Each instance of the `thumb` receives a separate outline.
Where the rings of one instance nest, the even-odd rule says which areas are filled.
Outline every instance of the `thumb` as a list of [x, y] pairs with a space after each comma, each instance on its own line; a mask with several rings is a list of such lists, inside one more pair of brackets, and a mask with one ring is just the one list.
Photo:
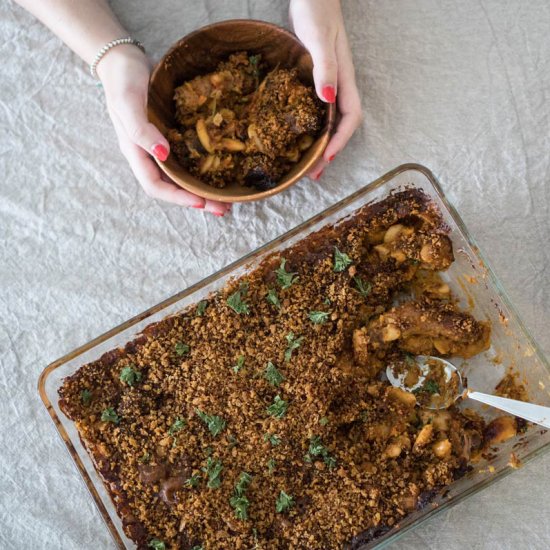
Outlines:
[[335, 41], [330, 41], [325, 44], [305, 36], [301, 37], [304, 44], [311, 54], [313, 62], [313, 74], [316, 92], [321, 100], [328, 103], [332, 103], [336, 102], [337, 86], [338, 66], [336, 52]]
[[165, 161], [168, 157], [170, 148], [168, 141], [156, 127], [148, 121], [146, 114], [146, 100], [139, 94], [133, 92], [126, 94], [123, 101], [117, 103], [114, 109], [127, 135], [131, 141], [161, 161]]

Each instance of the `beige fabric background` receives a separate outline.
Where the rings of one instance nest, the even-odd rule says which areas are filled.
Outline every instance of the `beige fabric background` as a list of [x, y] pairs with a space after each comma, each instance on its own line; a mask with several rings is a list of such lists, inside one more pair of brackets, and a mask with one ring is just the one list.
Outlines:
[[[415, 160], [432, 168], [493, 264], [527, 324], [546, 351], [550, 354], [550, 223], [550, 4], [544, 0], [378, 0], [343, 0], [366, 117], [362, 128], [317, 184], [305, 180], [290, 191], [262, 203], [238, 206], [224, 220], [150, 200], [142, 193], [119, 152], [100, 91], [89, 78], [86, 67], [53, 36], [9, 0], [0, 0], [0, 49], [2, 56], [0, 91], [0, 547], [4, 549], [106, 549], [114, 546], [39, 400], [35, 385], [45, 365], [73, 348], [178, 291], [278, 235], [399, 164]], [[550, 456], [546, 456], [404, 537], [395, 549], [550, 549]], [[251, 17], [286, 24], [287, 1], [115, 0], [112, 5], [133, 35], [144, 42], [153, 58], [158, 58], [176, 39], [199, 26], [224, 18]]]

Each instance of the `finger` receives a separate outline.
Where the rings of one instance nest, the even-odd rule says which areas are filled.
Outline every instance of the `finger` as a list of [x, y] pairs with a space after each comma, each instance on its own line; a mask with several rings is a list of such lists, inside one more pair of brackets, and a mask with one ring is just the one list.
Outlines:
[[[217, 202], [219, 201], [204, 200], [204, 204], [201, 208], [217, 216], [222, 216], [231, 210], [231, 204], [229, 203]], [[163, 181], [172, 185], [179, 189], [169, 177], [164, 172], [160, 171], [160, 176]], [[158, 167], [154, 166], [158, 169]]]
[[[209, 200], [205, 200], [204, 205], [205, 211], [209, 212], [217, 216], [222, 216], [231, 211], [232, 206], [231, 203], [226, 203], [217, 201]], [[160, 176], [163, 181], [170, 183], [174, 185], [174, 183], [165, 173], [161, 171]]]
[[362, 121], [362, 111], [360, 98], [356, 83], [353, 62], [350, 49], [345, 34], [342, 33], [337, 40], [337, 53], [339, 61], [339, 70], [338, 79], [341, 84], [338, 99], [338, 109], [340, 116], [335, 132], [325, 150], [323, 157], [325, 161], [331, 162], [335, 157], [345, 146], [356, 130], [360, 125]]
[[337, 130], [331, 138], [324, 152], [323, 157], [326, 162], [332, 162], [340, 151], [341, 152], [360, 124], [362, 119], [360, 109], [358, 112], [354, 111], [343, 115], [338, 123]]
[[310, 53], [313, 61], [313, 74], [316, 92], [321, 100], [328, 103], [332, 103], [336, 102], [338, 74], [338, 65], [335, 45], [336, 37], [328, 33], [325, 36], [320, 33], [304, 32], [299, 36], [302, 41]]
[[121, 144], [121, 148], [128, 161], [133, 172], [147, 195], [155, 199], [161, 200], [182, 206], [186, 206], [200, 209], [205, 208], [205, 200], [177, 186], [173, 183], [165, 181], [160, 170], [147, 153], [129, 140], [125, 144]]
[[207, 211], [217, 216], [222, 216], [231, 210], [231, 204], [214, 201], [206, 200], [180, 188], [172, 182], [168, 176], [163, 172], [157, 166], [144, 151], [129, 140], [117, 114], [109, 110], [122, 152], [126, 157], [135, 176], [146, 193], [151, 197], [184, 206], [189, 206], [195, 208], [203, 208]]
[[231, 211], [232, 204], [228, 203], [224, 203], [218, 201], [206, 200], [205, 206], [205, 210], [219, 217], [223, 216], [227, 213]]
[[308, 173], [307, 176], [314, 181], [318, 181], [321, 177], [326, 166], [327, 166], [327, 162], [322, 159], [320, 159]]
[[113, 108], [129, 139], [144, 150], [155, 156], [159, 161], [165, 161], [168, 157], [170, 148], [169, 143], [159, 130], [147, 120], [146, 111], [146, 95], [139, 92], [128, 92], [122, 100], [116, 99], [114, 102]]

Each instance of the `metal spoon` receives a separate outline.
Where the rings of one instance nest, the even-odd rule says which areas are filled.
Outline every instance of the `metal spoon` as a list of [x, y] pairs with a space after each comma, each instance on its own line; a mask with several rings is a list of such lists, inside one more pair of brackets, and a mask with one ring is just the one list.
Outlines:
[[443, 365], [447, 383], [455, 372], [458, 377], [458, 390], [456, 395], [451, 395], [442, 403], [426, 407], [430, 409], [442, 409], [447, 408], [460, 397], [469, 398], [496, 408], [550, 429], [550, 407], [542, 406], [474, 391], [465, 387], [460, 373], [456, 367], [450, 362], [438, 357], [419, 355], [414, 359], [421, 373], [417, 382], [411, 387], [405, 386], [404, 380], [407, 373], [395, 374], [390, 364], [385, 371], [389, 381], [393, 386], [398, 387], [406, 391], [411, 392], [422, 387], [427, 376], [432, 368], [429, 363], [436, 361]]

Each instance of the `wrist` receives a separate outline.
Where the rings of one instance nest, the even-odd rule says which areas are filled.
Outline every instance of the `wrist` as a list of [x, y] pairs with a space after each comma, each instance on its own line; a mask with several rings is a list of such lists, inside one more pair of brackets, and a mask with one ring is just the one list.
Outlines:
[[121, 44], [108, 50], [98, 63], [96, 67], [96, 73], [98, 78], [104, 86], [111, 75], [119, 73], [131, 65], [142, 65], [149, 70], [149, 62], [147, 57], [143, 51], [137, 46], [133, 44]]

